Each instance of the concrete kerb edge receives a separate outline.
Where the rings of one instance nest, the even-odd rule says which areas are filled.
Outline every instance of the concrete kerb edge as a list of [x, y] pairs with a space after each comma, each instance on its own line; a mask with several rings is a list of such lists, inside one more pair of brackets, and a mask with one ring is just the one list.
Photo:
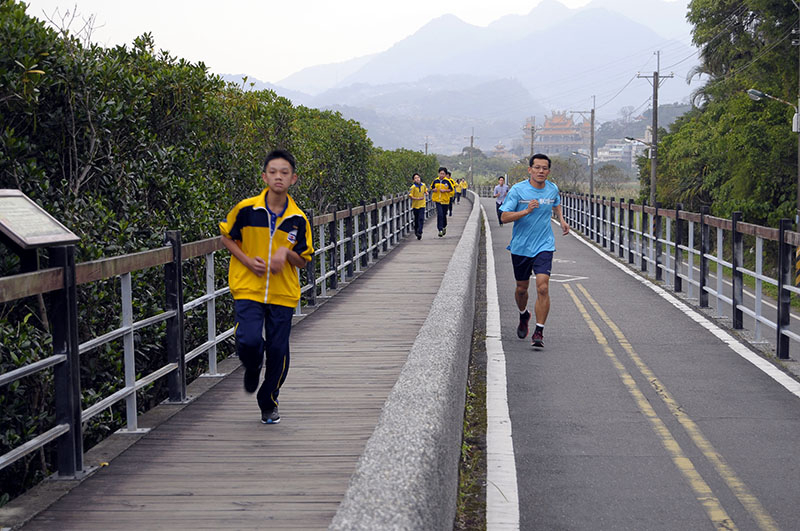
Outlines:
[[472, 335], [476, 273], [475, 262], [479, 248], [480, 226], [480, 204], [471, 193], [472, 210], [427, 317], [409, 353], [408, 359], [386, 401], [375, 429], [360, 457], [344, 498], [329, 528], [333, 530], [420, 529], [452, 529], [455, 514], [468, 362]]

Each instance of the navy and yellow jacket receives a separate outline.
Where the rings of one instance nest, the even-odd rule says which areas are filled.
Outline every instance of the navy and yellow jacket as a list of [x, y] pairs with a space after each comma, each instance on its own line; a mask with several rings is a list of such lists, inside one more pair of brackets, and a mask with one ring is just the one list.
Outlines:
[[454, 198], [457, 189], [455, 181], [451, 178], [447, 176], [447, 180], [450, 182], [451, 188], [449, 194], [450, 199]]
[[409, 192], [409, 196], [412, 200], [412, 209], [423, 208], [426, 206], [425, 194], [429, 191], [424, 183], [420, 183], [419, 185], [413, 183]]
[[261, 194], [241, 201], [227, 214], [227, 219], [218, 225], [223, 236], [241, 242], [241, 248], [248, 257], [260, 256], [268, 265], [264, 276], [258, 277], [234, 256], [231, 256], [229, 270], [229, 286], [234, 299], [245, 299], [282, 306], [295, 307], [300, 298], [300, 288], [297, 268], [287, 261], [283, 269], [277, 274], [270, 273], [269, 264], [272, 253], [280, 247], [288, 247], [309, 262], [313, 254], [312, 232], [309, 221], [291, 197], [287, 197], [287, 204], [283, 212], [273, 213], [267, 208], [266, 201], [266, 188]]
[[449, 204], [451, 193], [453, 193], [453, 187], [450, 180], [446, 178], [437, 178], [431, 184], [430, 188], [432, 201], [444, 204]]

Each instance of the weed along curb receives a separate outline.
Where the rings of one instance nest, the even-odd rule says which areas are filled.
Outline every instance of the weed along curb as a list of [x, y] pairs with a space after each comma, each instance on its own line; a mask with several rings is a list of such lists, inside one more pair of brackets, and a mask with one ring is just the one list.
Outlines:
[[469, 194], [473, 202], [472, 210], [428, 316], [412, 347], [405, 365], [382, 410], [378, 423], [359, 460], [344, 498], [329, 528], [333, 530], [366, 530], [399, 529], [452, 530], [456, 506], [466, 384], [475, 304], [476, 261], [479, 249], [480, 223], [480, 206], [474, 194]]

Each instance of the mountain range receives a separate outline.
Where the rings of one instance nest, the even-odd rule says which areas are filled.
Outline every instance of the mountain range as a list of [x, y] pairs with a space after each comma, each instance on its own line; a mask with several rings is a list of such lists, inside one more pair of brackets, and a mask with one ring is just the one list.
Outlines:
[[[450, 14], [435, 19], [385, 51], [344, 62], [306, 68], [272, 85], [252, 80], [254, 89], [269, 88], [301, 105], [335, 110], [362, 123], [375, 145], [389, 149], [400, 147], [420, 150], [427, 139], [433, 151], [446, 154], [460, 152], [474, 127], [477, 147], [486, 150], [501, 142], [508, 146], [521, 140], [525, 119], [534, 115], [540, 125], [551, 111], [588, 110], [595, 95], [599, 120], [616, 118], [617, 110], [625, 106], [646, 110], [653, 88], [647, 79], [637, 79], [637, 71], [649, 76], [660, 66], [654, 52], [661, 49], [663, 63], [680, 67], [674, 78], [665, 79], [658, 95], [661, 103], [685, 101], [693, 88], [686, 84], [685, 74], [697, 61], [694, 48], [687, 44], [690, 28], [685, 20], [685, 3], [659, 0], [595, 0], [581, 9], [569, 9], [555, 0], [543, 0], [526, 15], [507, 15], [484, 27], [469, 24]], [[240, 84], [242, 76], [223, 76]]]

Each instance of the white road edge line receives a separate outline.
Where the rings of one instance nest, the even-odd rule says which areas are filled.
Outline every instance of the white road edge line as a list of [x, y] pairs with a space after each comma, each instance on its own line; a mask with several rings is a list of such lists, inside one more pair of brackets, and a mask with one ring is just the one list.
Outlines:
[[577, 234], [571, 233], [574, 237], [611, 263], [655, 292], [689, 317], [708, 330], [727, 345], [732, 350], [755, 366], [800, 399], [800, 383], [787, 375], [768, 361], [744, 345], [731, 335], [704, 316], [663, 289], [649, 280], [636, 274], [627, 267], [617, 261]]
[[486, 212], [481, 204], [485, 230], [486, 264], [486, 333], [487, 377], [487, 433], [486, 437], [487, 457], [486, 513], [487, 523], [487, 531], [510, 530], [519, 530], [519, 508], [516, 467], [512, 436], [512, 429], [508, 405], [505, 354], [502, 346], [499, 303], [491, 230]]

